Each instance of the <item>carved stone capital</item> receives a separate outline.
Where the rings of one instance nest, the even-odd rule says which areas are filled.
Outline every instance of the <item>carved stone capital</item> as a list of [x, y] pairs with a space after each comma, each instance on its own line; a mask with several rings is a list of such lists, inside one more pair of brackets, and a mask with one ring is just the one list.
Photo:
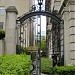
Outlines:
[[18, 12], [16, 8], [14, 7], [16, 6], [9, 6], [6, 10], [6, 12], [16, 12], [14, 13], [18, 14]]

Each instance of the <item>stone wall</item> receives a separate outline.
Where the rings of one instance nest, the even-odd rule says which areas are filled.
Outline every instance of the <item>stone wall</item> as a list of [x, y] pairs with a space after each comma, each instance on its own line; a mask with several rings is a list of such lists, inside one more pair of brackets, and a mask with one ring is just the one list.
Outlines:
[[[0, 0], [0, 8], [3, 7], [4, 8], [4, 14], [2, 15], [0, 15], [0, 22], [3, 22], [3, 28], [6, 32], [6, 38], [5, 42], [6, 46], [5, 49], [6, 47], [6, 53], [9, 54], [17, 53], [15, 52], [16, 50], [15, 49], [16, 47], [17, 41], [18, 43], [17, 39], [17, 37], [19, 41], [19, 36], [20, 38], [19, 33], [17, 35], [17, 32], [21, 30], [18, 29], [16, 32], [17, 27], [18, 28], [16, 24], [15, 26], [16, 22], [17, 17], [18, 17], [28, 12], [30, 12], [28, 11], [32, 8], [31, 7], [34, 3], [34, 1], [31, 2], [30, 0]], [[29, 46], [29, 39], [30, 41], [29, 37], [30, 31], [29, 33], [29, 28], [30, 24], [25, 28], [26, 34], [26, 36], [21, 38], [25, 38], [26, 42], [26, 47]], [[9, 12], [11, 13], [6, 13], [6, 11], [5, 10], [8, 9], [6, 8], [10, 6], [15, 6], [16, 10], [17, 8], [18, 14], [16, 17], [15, 13]], [[13, 48], [13, 50], [11, 50], [11, 45]], [[11, 40], [14, 36], [15, 38], [12, 40]], [[15, 44], [11, 44], [15, 42], [16, 42]], [[14, 52], [11, 51], [13, 51], [14, 49]]]
[[[75, 0], [60, 0], [62, 1], [58, 0], [54, 0], [54, 2], [55, 3], [50, 4], [52, 5], [50, 6], [54, 8], [54, 10], [58, 10], [58, 12], [62, 17], [62, 18], [64, 21], [64, 62], [66, 65], [71, 64], [75, 64]], [[50, 0], [52, 1], [53, 1], [53, 0]]]

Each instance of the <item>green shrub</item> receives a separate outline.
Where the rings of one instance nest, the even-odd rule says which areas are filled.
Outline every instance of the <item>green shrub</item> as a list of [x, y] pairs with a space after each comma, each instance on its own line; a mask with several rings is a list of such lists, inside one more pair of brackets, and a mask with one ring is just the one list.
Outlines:
[[54, 68], [54, 75], [75, 75], [75, 66], [57, 66], [55, 67]]
[[0, 40], [4, 38], [5, 38], [5, 31], [2, 29], [0, 29]]
[[0, 75], [30, 75], [30, 66], [32, 62], [31, 63], [30, 56], [28, 55], [20, 54], [22, 55], [8, 55], [0, 56]]
[[53, 75], [53, 74], [56, 75], [75, 75], [75, 65], [71, 66], [58, 66], [52, 67], [52, 60], [48, 58], [43, 57], [41, 60], [41, 72], [46, 74]]
[[19, 54], [24, 53], [28, 55], [30, 54], [27, 49], [28, 48], [25, 48], [19, 45], [16, 45], [16, 54]]
[[50, 62], [44, 61], [43, 61], [42, 65], [43, 63], [41, 70], [42, 68], [42, 72], [50, 75], [75, 75], [75, 65], [73, 66], [57, 66], [53, 67], [49, 65], [51, 64], [47, 64]]
[[41, 72], [44, 73], [48, 74], [52, 73], [52, 68], [53, 70], [52, 65], [52, 60], [46, 57], [42, 57], [41, 60]]

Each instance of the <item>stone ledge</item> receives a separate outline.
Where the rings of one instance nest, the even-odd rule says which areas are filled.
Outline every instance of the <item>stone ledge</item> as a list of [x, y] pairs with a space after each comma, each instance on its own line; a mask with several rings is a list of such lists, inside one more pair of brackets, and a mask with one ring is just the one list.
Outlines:
[[70, 6], [71, 5], [75, 5], [75, 1], [73, 0], [71, 1], [69, 1]]
[[16, 12], [14, 13], [18, 14], [18, 12], [16, 8], [14, 7], [16, 6], [9, 6], [6, 10], [6, 12]]

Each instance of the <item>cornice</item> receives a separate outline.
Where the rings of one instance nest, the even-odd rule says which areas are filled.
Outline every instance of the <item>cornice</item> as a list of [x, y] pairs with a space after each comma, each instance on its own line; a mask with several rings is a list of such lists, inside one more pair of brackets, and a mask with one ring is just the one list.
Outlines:
[[75, 5], [75, 0], [69, 0], [68, 3], [69, 1], [69, 5]]

